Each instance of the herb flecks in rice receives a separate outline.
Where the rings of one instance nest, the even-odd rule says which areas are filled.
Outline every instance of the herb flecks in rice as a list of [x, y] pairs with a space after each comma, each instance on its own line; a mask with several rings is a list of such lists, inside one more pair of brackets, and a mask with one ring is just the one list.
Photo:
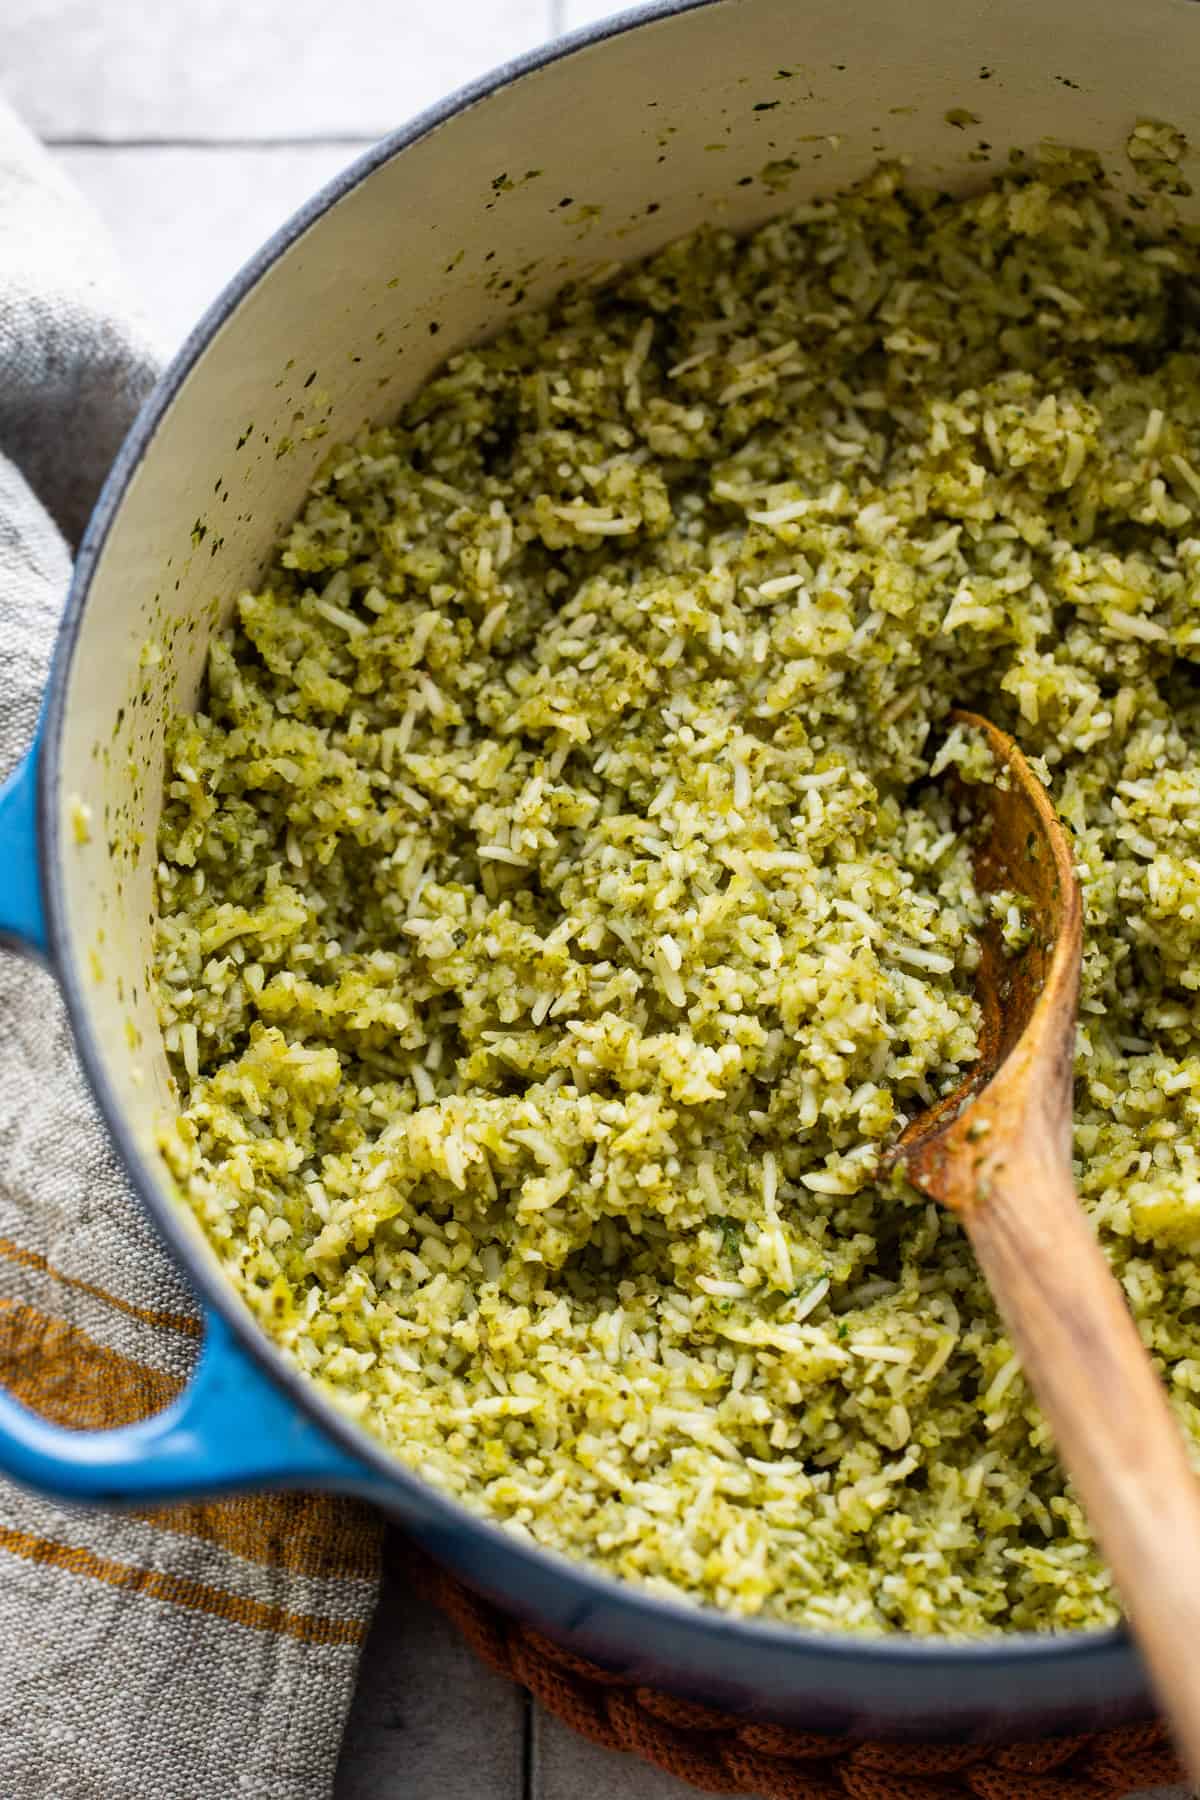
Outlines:
[[1198, 254], [1181, 238], [1151, 246], [1107, 208], [1086, 167], [1062, 160], [962, 201], [904, 193], [892, 172], [740, 240], [709, 232], [456, 356], [388, 429], [333, 454], [269, 574], [214, 645], [202, 711], [172, 729], [162, 847], [159, 991], [183, 1112], [167, 1154], [239, 1288], [291, 1354], [429, 1480], [548, 1544], [664, 1590], [820, 1627], [941, 1631], [1097, 1625], [1116, 1616], [1109, 1584], [955, 1221], [873, 1176], [876, 1151], [971, 1060], [977, 1026], [970, 979], [982, 909], [932, 765], [951, 704], [973, 705], [1013, 731], [1043, 765], [1076, 837], [1088, 912], [1077, 1108], [1080, 1189], [1187, 1428], [1200, 1439], [1200, 706], [1200, 346], [1194, 304]]

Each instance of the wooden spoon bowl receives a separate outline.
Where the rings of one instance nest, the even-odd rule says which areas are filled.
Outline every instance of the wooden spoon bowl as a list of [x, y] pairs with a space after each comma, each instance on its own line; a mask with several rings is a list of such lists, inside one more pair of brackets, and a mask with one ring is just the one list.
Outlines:
[[[978, 714], [957, 709], [950, 722], [977, 732], [987, 740], [1002, 785], [974, 786], [964, 793], [988, 809], [974, 859], [975, 885], [981, 894], [1010, 891], [1026, 902], [1032, 939], [1019, 953], [1006, 948], [998, 922], [989, 922], [981, 932], [976, 994], [982, 1014], [977, 1058], [958, 1087], [911, 1121], [884, 1161], [902, 1161], [912, 1183], [955, 1211], [964, 1211], [973, 1197], [961, 1166], [965, 1143], [973, 1147], [967, 1161], [982, 1168], [992, 1164], [997, 1146], [986, 1149], [982, 1140], [996, 1127], [1003, 1131], [1008, 1107], [1021, 1106], [1031, 1058], [1036, 1058], [1039, 1086], [1048, 1083], [1065, 1156], [1070, 1157], [1076, 1019], [1082, 944], [1082, 903], [1071, 842], [1047, 792], [1012, 738]], [[985, 1100], [966, 1116], [967, 1104]]]

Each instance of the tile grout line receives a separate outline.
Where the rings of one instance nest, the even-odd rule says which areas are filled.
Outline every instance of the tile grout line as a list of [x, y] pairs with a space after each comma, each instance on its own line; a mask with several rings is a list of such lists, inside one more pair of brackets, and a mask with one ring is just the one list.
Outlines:
[[[113, 134], [51, 131], [40, 135], [43, 143], [54, 149], [105, 150], [121, 151], [146, 150], [250, 151], [263, 150], [300, 150], [345, 147], [353, 149], [366, 148], [405, 122], [402, 118], [375, 131], [332, 131], [310, 135], [281, 133], [255, 135], [157, 134]], [[544, 0], [547, 42], [561, 35], [567, 30], [568, 0]]]
[[537, 1718], [535, 1704], [532, 1693], [527, 1689], [522, 1689], [523, 1696], [521, 1784], [521, 1800], [535, 1800], [537, 1751]]
[[352, 133], [333, 133], [308, 137], [279, 135], [248, 138], [189, 136], [166, 136], [108, 137], [89, 135], [42, 134], [41, 141], [52, 149], [77, 149], [126, 151], [175, 149], [240, 152], [337, 148], [365, 148], [377, 142], [386, 132], [372, 134]]

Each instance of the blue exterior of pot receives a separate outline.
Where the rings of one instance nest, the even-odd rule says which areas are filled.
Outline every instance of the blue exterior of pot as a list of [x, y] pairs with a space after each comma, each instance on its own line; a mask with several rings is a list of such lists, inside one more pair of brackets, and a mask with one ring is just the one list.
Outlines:
[[[189, 1386], [162, 1415], [105, 1433], [55, 1427], [0, 1393], [0, 1472], [69, 1501], [113, 1507], [267, 1487], [324, 1487], [371, 1497], [464, 1578], [517, 1615], [614, 1670], [718, 1706], [795, 1725], [876, 1735], [1004, 1736], [1107, 1726], [1145, 1710], [1144, 1675], [1123, 1632], [957, 1642], [820, 1635], [665, 1601], [537, 1548], [450, 1501], [388, 1455], [282, 1357], [243, 1307], [171, 1186], [154, 1148], [155, 1127], [172, 1102], [146, 978], [163, 719], [198, 691], [208, 634], [296, 508], [329, 442], [394, 413], [448, 350], [482, 336], [518, 305], [536, 305], [565, 280], [647, 251], [709, 218], [743, 229], [791, 202], [857, 178], [890, 149], [941, 185], [979, 180], [945, 114], [974, 98], [981, 66], [993, 76], [981, 106], [998, 167], [1010, 148], [1053, 134], [1097, 148], [1120, 189], [1125, 135], [1138, 114], [1189, 123], [1200, 14], [1183, 0], [1156, 0], [1113, 19], [1080, 0], [920, 0], [899, 12], [883, 0], [698, 0], [619, 17], [499, 72], [370, 151], [268, 243], [199, 325], [151, 397], [120, 455], [81, 547], [36, 746], [0, 791], [0, 939], [48, 961], [62, 985], [83, 1065], [134, 1185], [206, 1309], [205, 1346]], [[78, 796], [112, 819], [109, 829], [80, 846], [68, 823]], [[99, 941], [116, 980], [88, 977]]]

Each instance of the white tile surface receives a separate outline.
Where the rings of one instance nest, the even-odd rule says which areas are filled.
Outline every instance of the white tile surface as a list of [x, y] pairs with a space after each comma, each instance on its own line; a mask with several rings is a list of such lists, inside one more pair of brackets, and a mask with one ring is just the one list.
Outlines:
[[55, 155], [102, 216], [167, 350], [174, 349], [227, 280], [279, 225], [358, 153], [351, 146], [325, 144], [293, 148], [55, 148]]
[[562, 30], [568, 31], [577, 29], [601, 19], [609, 17], [620, 11], [628, 10], [636, 1], [629, 0], [624, 4], [614, 4], [612, 0], [562, 0]]
[[[375, 1624], [365, 1647], [359, 1684], [349, 1721], [333, 1800], [518, 1800], [522, 1793], [527, 1703], [522, 1691], [485, 1668], [441, 1615], [411, 1597], [400, 1580], [386, 1579]], [[571, 1800], [585, 1800], [585, 1790], [578, 1789]]]
[[551, 24], [550, 0], [270, 0], [2, 0], [0, 10], [0, 78], [10, 99], [43, 136], [108, 140], [315, 138], [332, 135], [378, 136], [472, 77], [546, 38]]

